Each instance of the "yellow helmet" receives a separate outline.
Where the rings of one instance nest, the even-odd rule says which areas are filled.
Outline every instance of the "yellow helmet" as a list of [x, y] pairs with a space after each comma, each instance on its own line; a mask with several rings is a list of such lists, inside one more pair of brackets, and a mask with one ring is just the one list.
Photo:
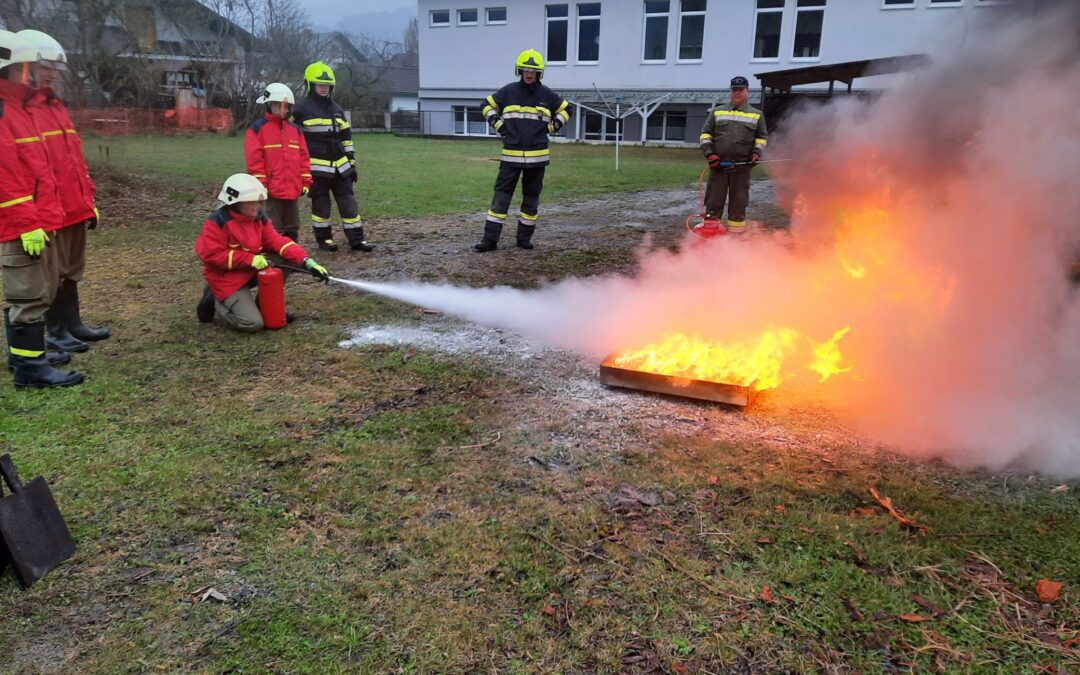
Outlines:
[[328, 65], [320, 60], [307, 66], [304, 73], [304, 79], [310, 92], [315, 84], [325, 84], [333, 87], [337, 84], [333, 69]]
[[537, 71], [538, 78], [542, 78], [544, 70], [544, 61], [542, 55], [537, 51], [533, 49], [528, 49], [523, 51], [518, 55], [515, 66], [515, 75], [521, 76], [523, 69], [529, 69]]

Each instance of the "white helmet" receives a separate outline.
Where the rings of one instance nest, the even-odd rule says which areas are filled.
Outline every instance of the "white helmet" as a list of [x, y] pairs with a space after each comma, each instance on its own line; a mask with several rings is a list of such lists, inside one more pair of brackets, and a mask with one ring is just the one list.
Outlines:
[[243, 202], [263, 201], [269, 197], [266, 187], [254, 176], [244, 173], [236, 173], [226, 179], [219, 194], [218, 199], [226, 205], [232, 205]]
[[39, 59], [38, 51], [30, 42], [20, 35], [6, 30], [0, 30], [0, 69], [18, 63], [36, 63]]
[[27, 29], [18, 32], [17, 36], [25, 41], [38, 52], [37, 60], [57, 70], [67, 70], [66, 54], [59, 42], [49, 35], [40, 31]]
[[264, 91], [260, 97], [256, 99], [256, 103], [264, 104], [268, 104], [272, 102], [284, 102], [291, 105], [295, 103], [294, 95], [291, 89], [287, 85], [278, 82], [274, 82], [267, 85]]

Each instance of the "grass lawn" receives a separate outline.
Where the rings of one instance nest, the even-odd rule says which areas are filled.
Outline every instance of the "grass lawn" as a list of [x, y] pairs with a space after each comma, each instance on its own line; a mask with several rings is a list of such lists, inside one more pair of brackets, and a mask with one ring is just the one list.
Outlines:
[[[79, 545], [76, 555], [27, 591], [8, 573], [0, 579], [0, 673], [296, 672], [311, 673], [919, 671], [1037, 673], [1080, 669], [1080, 489], [1036, 476], [961, 471], [833, 441], [780, 445], [770, 439], [783, 420], [758, 418], [760, 437], [736, 443], [710, 430], [687, 434], [671, 419], [657, 432], [612, 410], [608, 425], [635, 440], [622, 448], [563, 442], [577, 431], [569, 420], [522, 421], [523, 408], [543, 400], [532, 383], [499, 375], [480, 357], [384, 347], [338, 348], [348, 326], [423, 322], [414, 309], [377, 297], [326, 288], [307, 279], [289, 282], [289, 303], [303, 318], [286, 330], [246, 336], [194, 321], [193, 307], [202, 285], [190, 244], [220, 177], [242, 167], [239, 138], [110, 139], [108, 161], [87, 141], [106, 224], [91, 234], [87, 277], [81, 286], [86, 320], [107, 321], [115, 336], [75, 359], [89, 380], [68, 390], [19, 392], [0, 384], [0, 451], [12, 453], [24, 478], [46, 475]], [[360, 136], [364, 195], [373, 219], [483, 210], [495, 174], [494, 144]], [[558, 146], [549, 184], [560, 198], [692, 182], [701, 160], [693, 150], [628, 149], [618, 179], [606, 172], [611, 148]], [[547, 274], [511, 270], [504, 282], [526, 286], [586, 270], [589, 260], [554, 254]], [[889, 516], [867, 493], [874, 485], [930, 531], [917, 534]], [[1059, 601], [1042, 604], [1034, 590], [1042, 577], [1064, 583]], [[650, 493], [652, 506], [618, 503], [625, 485]], [[394, 257], [377, 253], [354, 264], [393, 267]], [[198, 601], [212, 587], [225, 601]]]
[[[355, 140], [360, 171], [357, 193], [363, 218], [410, 217], [485, 210], [490, 202], [501, 147], [496, 140], [439, 140], [419, 138], [399, 138], [386, 134], [357, 134]], [[620, 172], [614, 172], [614, 147], [577, 144], [554, 144], [552, 164], [545, 175], [545, 190], [559, 201], [619, 191], [686, 185], [696, 181], [704, 163], [697, 148], [664, 148], [626, 147], [621, 149]], [[87, 155], [91, 163], [179, 178], [183, 182], [220, 183], [228, 174], [244, 170], [243, 137], [204, 136], [166, 137], [95, 138], [86, 140]]]

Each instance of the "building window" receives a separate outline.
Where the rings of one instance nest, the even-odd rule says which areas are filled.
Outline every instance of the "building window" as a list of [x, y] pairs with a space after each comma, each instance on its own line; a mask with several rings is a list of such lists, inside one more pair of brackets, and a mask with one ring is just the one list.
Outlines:
[[657, 111], [648, 117], [646, 133], [647, 140], [673, 141], [684, 141], [686, 137], [686, 129], [687, 115], [686, 111], [670, 110]]
[[478, 24], [478, 9], [458, 9], [457, 18], [458, 25], [465, 26], [474, 26]]
[[778, 59], [779, 53], [780, 39], [784, 4], [785, 0], [757, 0], [756, 23], [753, 59]]
[[480, 107], [453, 106], [454, 118], [454, 134], [459, 135], [482, 136], [490, 135], [493, 133], [488, 125]]
[[582, 3], [577, 5], [578, 26], [577, 39], [578, 52], [577, 63], [597, 63], [599, 58], [600, 24], [601, 3]]
[[963, 0], [930, 0], [929, 5], [931, 7], [955, 7], [963, 5]]
[[486, 19], [485, 21], [487, 25], [502, 25], [507, 23], [507, 11], [506, 7], [490, 7], [486, 9]]
[[431, 10], [430, 15], [430, 26], [450, 26], [450, 10]]
[[583, 123], [584, 129], [584, 138], [588, 140], [593, 140], [612, 141], [616, 140], [618, 123], [616, 119], [590, 111], [585, 111]]
[[567, 58], [568, 16], [568, 5], [550, 5], [546, 6], [547, 26], [547, 57], [548, 63], [565, 63]]
[[645, 18], [642, 60], [646, 62], [662, 63], [666, 61], [667, 55], [666, 51], [670, 5], [670, 0], [645, 0]]
[[823, 26], [825, 0], [797, 0], [797, 7], [794, 46], [792, 57], [798, 59], [818, 59], [820, 55], [820, 49]]
[[888, 9], [893, 8], [915, 8], [915, 0], [883, 0], [883, 7]]
[[684, 61], [696, 61], [702, 59], [705, 16], [707, 0], [680, 0], [679, 52], [678, 59]]

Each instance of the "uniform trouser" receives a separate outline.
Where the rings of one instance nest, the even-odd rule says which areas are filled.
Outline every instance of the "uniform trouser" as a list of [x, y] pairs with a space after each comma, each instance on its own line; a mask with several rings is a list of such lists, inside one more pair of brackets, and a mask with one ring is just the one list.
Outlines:
[[513, 196], [520, 177], [522, 185], [522, 198], [519, 210], [519, 223], [526, 226], [535, 226], [546, 166], [532, 167], [501, 161], [494, 187], [494, 195], [487, 217], [488, 222], [496, 223], [500, 226], [505, 222]]
[[50, 298], [55, 298], [58, 290], [63, 281], [68, 280], [77, 283], [81, 280], [85, 269], [86, 255], [86, 226], [82, 223], [68, 226], [50, 233], [50, 242], [49, 247], [55, 250], [56, 262], [55, 271], [50, 281]]
[[710, 173], [705, 195], [705, 204], [707, 213], [717, 218], [722, 218], [725, 202], [728, 202], [728, 221], [743, 222], [746, 217], [746, 210], [749, 200], [750, 178], [750, 171], [746, 169], [736, 169], [732, 171], [713, 169]]
[[316, 176], [310, 190], [313, 228], [321, 229], [329, 236], [331, 208], [330, 194], [332, 194], [337, 204], [344, 232], [350, 244], [363, 242], [363, 225], [358, 214], [358, 204], [353, 191], [353, 184], [350, 176], [336, 175], [332, 177]]
[[55, 283], [57, 260], [57, 250], [52, 246], [46, 246], [41, 255], [35, 258], [26, 254], [20, 238], [0, 244], [0, 264], [2, 268], [5, 301], [11, 305], [9, 319], [11, 323], [30, 324], [42, 321], [55, 293]]
[[294, 199], [282, 199], [270, 197], [267, 201], [267, 213], [277, 232], [294, 240], [298, 239], [300, 224], [300, 218], [298, 200]]
[[258, 332], [264, 328], [264, 323], [252, 289], [245, 286], [224, 299], [215, 301], [215, 308], [217, 316], [232, 327], [244, 332]]

